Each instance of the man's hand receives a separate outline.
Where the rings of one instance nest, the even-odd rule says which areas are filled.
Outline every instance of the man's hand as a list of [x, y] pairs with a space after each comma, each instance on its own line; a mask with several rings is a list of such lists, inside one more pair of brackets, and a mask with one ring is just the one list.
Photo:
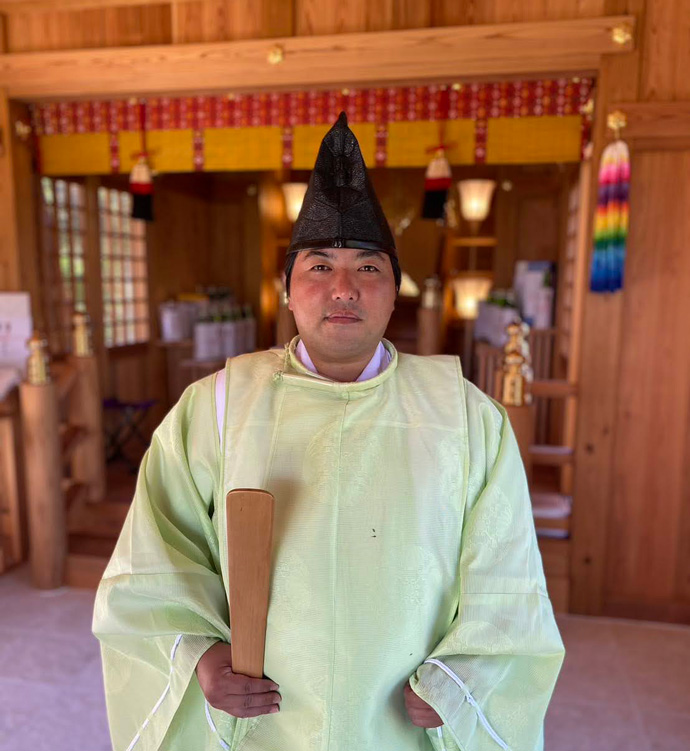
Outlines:
[[268, 679], [259, 679], [232, 672], [231, 647], [226, 643], [218, 642], [208, 649], [200, 659], [195, 669], [201, 689], [210, 705], [231, 715], [240, 718], [254, 717], [279, 711], [279, 702], [283, 699], [277, 691], [279, 685]]
[[408, 683], [405, 684], [404, 694], [406, 707], [409, 717], [414, 725], [425, 728], [434, 728], [443, 725], [443, 721], [434, 709], [421, 699], [412, 689]]

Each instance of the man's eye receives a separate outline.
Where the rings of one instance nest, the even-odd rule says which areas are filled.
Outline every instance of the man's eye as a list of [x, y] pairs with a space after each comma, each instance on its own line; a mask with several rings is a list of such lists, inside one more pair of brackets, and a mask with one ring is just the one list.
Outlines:
[[329, 267], [323, 264], [318, 264], [314, 266], [313, 266], [311, 270], [318, 270], [316, 271], [328, 270]]
[[379, 269], [373, 265], [366, 265], [362, 267], [361, 268], [369, 272], [379, 272]]

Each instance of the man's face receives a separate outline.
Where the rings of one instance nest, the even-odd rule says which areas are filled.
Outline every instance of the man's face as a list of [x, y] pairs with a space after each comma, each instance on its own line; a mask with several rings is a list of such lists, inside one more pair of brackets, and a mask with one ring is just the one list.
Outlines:
[[396, 292], [391, 260], [382, 252], [352, 249], [321, 249], [299, 251], [291, 274], [289, 308], [293, 312], [298, 330], [308, 350], [317, 352], [323, 358], [346, 361], [370, 354], [383, 336], [394, 307]]

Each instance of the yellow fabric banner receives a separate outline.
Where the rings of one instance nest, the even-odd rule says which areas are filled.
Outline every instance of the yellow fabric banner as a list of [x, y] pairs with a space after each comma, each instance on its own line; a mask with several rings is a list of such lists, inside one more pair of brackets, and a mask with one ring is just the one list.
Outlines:
[[87, 133], [68, 135], [45, 135], [40, 137], [39, 144], [41, 159], [41, 174], [50, 176], [75, 175], [107, 174], [111, 172], [110, 164], [109, 133]]
[[[151, 130], [146, 133], [146, 141], [153, 169], [158, 173], [195, 171], [195, 158], [203, 171], [276, 170], [286, 165], [294, 169], [312, 169], [323, 137], [330, 125], [297, 125], [288, 133], [278, 126], [258, 126], [239, 128], [208, 128], [201, 131], [195, 146], [195, 132], [191, 129]], [[351, 126], [359, 141], [365, 161], [370, 168], [377, 166], [376, 153], [378, 147], [383, 156], [378, 163], [391, 167], [426, 167], [432, 157], [431, 149], [442, 140], [450, 145], [446, 153], [451, 164], [473, 164], [477, 160], [476, 121], [467, 118], [444, 121], [400, 121], [387, 123], [385, 135], [377, 141], [376, 123], [355, 123]], [[513, 117], [489, 118], [486, 122], [486, 164], [520, 164], [580, 161], [582, 138], [582, 116], [566, 116]], [[109, 174], [114, 156], [118, 172], [128, 174], [142, 145], [140, 131], [120, 131], [117, 135], [117, 154], [111, 155], [109, 133], [97, 133], [39, 136], [42, 175], [70, 175]]]

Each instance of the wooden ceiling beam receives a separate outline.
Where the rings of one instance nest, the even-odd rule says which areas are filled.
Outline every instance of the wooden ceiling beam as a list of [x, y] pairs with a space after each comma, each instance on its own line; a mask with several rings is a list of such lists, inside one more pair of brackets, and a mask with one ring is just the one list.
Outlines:
[[102, 9], [108, 7], [162, 5], [173, 5], [183, 0], [0, 0], [0, 13], [10, 13], [59, 12], [95, 9]]
[[[151, 94], [298, 88], [347, 85], [354, 86], [497, 76], [506, 74], [523, 75], [586, 72], [598, 69], [602, 55], [629, 52], [634, 49], [634, 16], [620, 16], [562, 21], [451, 27], [228, 42], [12, 54], [0, 56], [0, 88], [5, 88], [10, 97], [30, 101], [59, 98], [106, 97]], [[620, 42], [620, 29], [631, 31], [629, 37]]]
[[648, 141], [655, 140], [660, 142], [660, 148], [667, 140], [678, 139], [683, 139], [686, 143], [690, 141], [690, 100], [667, 102], [652, 101], [648, 102], [614, 102], [609, 105], [608, 114], [621, 113], [625, 116], [625, 123], [621, 130], [621, 137], [627, 141], [636, 141], [641, 140]]

